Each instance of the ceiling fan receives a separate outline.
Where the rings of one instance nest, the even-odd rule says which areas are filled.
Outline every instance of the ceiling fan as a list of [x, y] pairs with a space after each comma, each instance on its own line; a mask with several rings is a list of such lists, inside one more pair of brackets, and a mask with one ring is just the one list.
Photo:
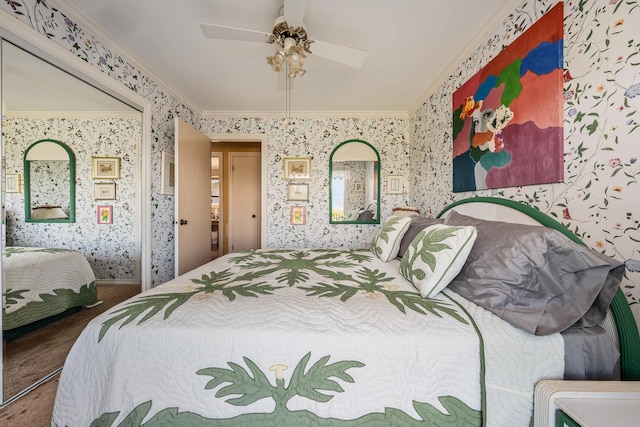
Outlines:
[[211, 24], [201, 24], [201, 28], [205, 37], [217, 39], [264, 42], [277, 45], [278, 49], [273, 56], [267, 57], [267, 61], [277, 73], [284, 71], [289, 77], [303, 76], [307, 70], [302, 69], [307, 53], [311, 54], [354, 67], [359, 68], [363, 65], [367, 55], [365, 50], [349, 47], [308, 38], [306, 27], [303, 21], [308, 0], [284, 0], [284, 4], [280, 9], [279, 16], [275, 19], [273, 28], [270, 33], [266, 32]]

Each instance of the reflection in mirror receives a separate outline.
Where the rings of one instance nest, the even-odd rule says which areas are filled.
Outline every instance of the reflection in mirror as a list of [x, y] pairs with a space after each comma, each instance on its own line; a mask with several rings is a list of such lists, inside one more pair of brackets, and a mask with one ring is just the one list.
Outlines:
[[[2, 256], [2, 289], [3, 299], [2, 334], [2, 402], [8, 404], [58, 373], [71, 346], [86, 324], [95, 316], [140, 291], [141, 252], [143, 239], [136, 230], [142, 229], [140, 196], [137, 189], [139, 170], [135, 160], [142, 152], [143, 115], [134, 108], [8, 41], [3, 39], [1, 52], [2, 158], [3, 170], [23, 181], [12, 193], [3, 193]], [[115, 155], [107, 143], [112, 138], [117, 149], [127, 153], [121, 157], [127, 171], [118, 180], [119, 199], [108, 200], [127, 221], [105, 227], [96, 227], [95, 188], [90, 172], [92, 154]], [[53, 261], [40, 269], [28, 269], [18, 264], [32, 256]], [[58, 278], [65, 282], [78, 270], [70, 268], [71, 262], [84, 272], [71, 288], [59, 285]], [[32, 270], [45, 275], [45, 279], [24, 280], [25, 273]], [[15, 278], [34, 287], [25, 292]]]
[[348, 140], [337, 146], [330, 155], [330, 223], [351, 224], [367, 223], [374, 224], [380, 223], [380, 214], [379, 200], [380, 188], [379, 180], [380, 172], [380, 159], [377, 150], [367, 142], [360, 140]]
[[25, 222], [50, 222], [71, 223], [75, 221], [75, 157], [72, 150], [60, 141], [50, 140], [42, 140], [34, 143], [25, 151], [24, 160]]

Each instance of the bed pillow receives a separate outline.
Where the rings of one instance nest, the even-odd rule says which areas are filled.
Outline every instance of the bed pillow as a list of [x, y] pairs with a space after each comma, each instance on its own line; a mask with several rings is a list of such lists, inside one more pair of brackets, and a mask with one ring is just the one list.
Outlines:
[[415, 285], [422, 297], [429, 298], [434, 296], [444, 289], [461, 270], [471, 250], [477, 235], [475, 226], [450, 226], [437, 224], [426, 228], [419, 232], [412, 242], [402, 258], [400, 265], [400, 273]]
[[392, 215], [383, 226], [373, 239], [370, 246], [370, 250], [383, 261], [387, 262], [396, 257], [399, 249], [401, 239], [407, 230], [411, 221], [410, 217], [400, 217]]
[[421, 231], [427, 227], [436, 224], [442, 224], [445, 220], [442, 218], [431, 218], [423, 216], [419, 216], [411, 216], [411, 222], [409, 226], [400, 243], [398, 255], [399, 258], [402, 258], [409, 246], [420, 231]]
[[474, 303], [483, 307], [516, 326], [537, 335], [546, 335], [562, 331], [572, 326], [583, 327], [594, 326], [603, 320], [624, 272], [624, 264], [572, 241], [560, 232], [547, 227], [481, 220], [451, 211], [445, 219], [445, 225], [476, 225], [478, 236], [476, 242], [462, 270], [448, 287]]

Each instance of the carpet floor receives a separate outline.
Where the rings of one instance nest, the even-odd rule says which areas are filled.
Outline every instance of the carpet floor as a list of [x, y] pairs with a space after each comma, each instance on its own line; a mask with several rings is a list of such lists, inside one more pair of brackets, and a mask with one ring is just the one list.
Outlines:
[[[98, 285], [98, 297], [103, 303], [90, 309], [85, 309], [8, 342], [3, 342], [4, 364], [4, 397], [8, 399], [61, 367], [70, 349], [80, 333], [91, 319], [122, 301], [140, 292], [140, 285]], [[0, 426], [50, 426], [51, 416], [59, 375], [56, 376], [0, 410]]]

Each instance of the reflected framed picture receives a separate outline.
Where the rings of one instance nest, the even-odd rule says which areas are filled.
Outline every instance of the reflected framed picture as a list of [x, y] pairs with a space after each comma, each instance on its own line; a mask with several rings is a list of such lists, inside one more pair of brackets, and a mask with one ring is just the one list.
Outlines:
[[21, 193], [21, 174], [7, 174], [5, 177], [5, 193]]
[[120, 179], [120, 157], [92, 157], [92, 179]]
[[361, 181], [355, 181], [354, 183], [353, 192], [363, 192], [363, 182]]
[[175, 166], [174, 155], [164, 151], [162, 151], [162, 155], [161, 176], [162, 179], [161, 184], [161, 194], [171, 195], [175, 194]]
[[94, 196], [95, 200], [116, 200], [116, 183], [95, 183], [94, 186]]
[[310, 179], [311, 175], [311, 158], [310, 157], [306, 158], [283, 158], [284, 166], [284, 179], [289, 180], [301, 180]]
[[103, 205], [99, 205], [97, 208], [97, 224], [113, 224], [113, 206]]
[[291, 225], [306, 225], [306, 206], [292, 206], [290, 209], [290, 221]]
[[387, 178], [386, 194], [402, 194], [404, 189], [404, 180], [403, 175], [388, 175]]
[[288, 184], [287, 193], [287, 201], [308, 201], [308, 184]]

